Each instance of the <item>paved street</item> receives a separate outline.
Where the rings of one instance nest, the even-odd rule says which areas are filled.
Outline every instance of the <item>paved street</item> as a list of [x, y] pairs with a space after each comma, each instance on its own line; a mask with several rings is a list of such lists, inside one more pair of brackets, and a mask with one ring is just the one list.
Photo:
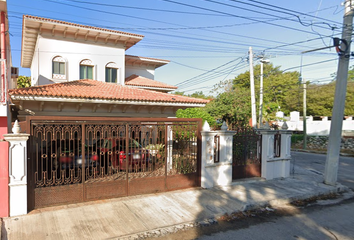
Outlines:
[[[310, 170], [316, 170], [319, 174], [323, 174], [325, 166], [326, 156], [325, 154], [318, 154], [299, 152], [292, 152], [292, 156], [293, 158], [292, 162], [297, 166]], [[354, 157], [344, 157], [342, 156], [340, 157], [338, 177], [338, 182], [349, 187], [349, 188], [354, 189]]]
[[286, 216], [278, 218], [272, 218], [260, 224], [256, 224], [245, 229], [233, 230], [228, 231], [201, 237], [196, 239], [204, 240], [229, 239], [259, 240], [294, 239], [319, 240], [317, 239], [326, 240], [338, 239], [343, 240], [354, 239], [354, 218], [352, 217], [354, 214], [354, 202], [333, 206], [320, 207], [313, 209], [304, 209], [302, 213], [291, 216]]

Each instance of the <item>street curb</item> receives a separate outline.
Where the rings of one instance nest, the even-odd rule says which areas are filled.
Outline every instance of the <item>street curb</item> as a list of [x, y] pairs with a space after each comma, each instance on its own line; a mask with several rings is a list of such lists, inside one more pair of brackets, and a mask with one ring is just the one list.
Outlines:
[[327, 195], [341, 193], [341, 194], [350, 193], [347, 195], [336, 201], [340, 202], [354, 196], [354, 192], [349, 188], [341, 184], [337, 184], [336, 189], [329, 189], [320, 191], [314, 194], [306, 194], [298, 197], [294, 197], [279, 199], [249, 204], [245, 204], [245, 205], [241, 210], [237, 210], [232, 212], [226, 212], [223, 214], [215, 214], [208, 218], [194, 221], [190, 222], [186, 222], [170, 226], [164, 227], [127, 235], [117, 237], [109, 238], [110, 239], [135, 240], [156, 237], [161, 237], [170, 234], [175, 233], [181, 230], [186, 230], [194, 227], [203, 226], [208, 226], [214, 224], [218, 224], [218, 220], [221, 216], [233, 214], [238, 212], [242, 212], [260, 209], [265, 208], [269, 206], [275, 208], [289, 204], [295, 201], [305, 200], [310, 199], [314, 197], [326, 196]]

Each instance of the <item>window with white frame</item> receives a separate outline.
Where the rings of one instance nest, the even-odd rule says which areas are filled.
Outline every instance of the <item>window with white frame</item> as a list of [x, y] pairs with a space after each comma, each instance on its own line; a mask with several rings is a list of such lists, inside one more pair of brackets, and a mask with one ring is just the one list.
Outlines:
[[60, 56], [57, 56], [53, 58], [52, 63], [52, 78], [55, 79], [66, 79], [66, 62], [64, 58]]
[[105, 82], [113, 83], [117, 83], [118, 73], [118, 67], [116, 63], [111, 62], [106, 65], [105, 72]]
[[80, 62], [80, 79], [93, 79], [94, 69], [94, 68], [93, 64], [91, 60], [90, 60], [87, 59]]

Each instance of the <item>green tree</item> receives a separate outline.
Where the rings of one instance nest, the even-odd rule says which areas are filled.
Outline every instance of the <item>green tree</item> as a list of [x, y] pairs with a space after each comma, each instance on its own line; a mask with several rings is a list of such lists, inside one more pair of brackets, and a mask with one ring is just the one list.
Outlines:
[[203, 108], [188, 108], [186, 109], [178, 109], [176, 113], [176, 117], [179, 118], [199, 118], [203, 119], [203, 124], [206, 120], [210, 126], [216, 126], [216, 120]]
[[207, 104], [206, 109], [207, 112], [216, 119], [224, 121], [228, 124], [229, 128], [232, 128], [237, 125], [245, 125], [247, 124], [251, 114], [250, 99], [250, 94], [248, 89], [241, 88], [237, 88], [232, 90], [221, 93], [213, 100]]
[[26, 76], [19, 76], [17, 80], [17, 88], [21, 88], [30, 87], [31, 85], [31, 78]]
[[[318, 116], [332, 116], [332, 111], [334, 100], [335, 86], [335, 82], [327, 84], [309, 84], [307, 91], [307, 115]], [[346, 99], [345, 106], [345, 115], [354, 115], [354, 82], [349, 80], [347, 87]], [[302, 108], [302, 102], [301, 105]]]
[[[289, 96], [293, 96], [298, 93], [299, 84], [299, 73], [295, 71], [293, 72], [284, 72], [280, 70], [280, 66], [275, 67], [271, 64], [264, 64], [263, 79], [263, 99], [264, 105], [268, 104], [269, 106], [272, 105], [277, 104], [284, 113], [287, 114], [291, 111], [297, 110], [293, 103], [293, 101], [289, 101]], [[244, 72], [233, 79], [233, 88], [239, 88], [250, 89], [250, 76], [249, 71]], [[260, 65], [256, 65], [254, 68], [255, 88], [256, 96], [257, 110], [258, 108], [259, 99], [260, 83]], [[275, 111], [273, 113], [268, 116], [275, 115]], [[271, 107], [277, 111], [278, 107], [275, 108]]]

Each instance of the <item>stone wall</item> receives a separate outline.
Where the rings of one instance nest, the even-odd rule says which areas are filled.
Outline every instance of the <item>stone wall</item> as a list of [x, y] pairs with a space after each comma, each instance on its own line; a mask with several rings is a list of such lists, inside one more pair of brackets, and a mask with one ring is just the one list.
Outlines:
[[[308, 136], [307, 145], [307, 149], [327, 149], [328, 141], [328, 136]], [[354, 152], [354, 138], [342, 138], [341, 141], [341, 149], [344, 150], [349, 150]], [[294, 143], [292, 145], [293, 147], [298, 148], [302, 148], [303, 146], [303, 141], [298, 141], [300, 142]]]

